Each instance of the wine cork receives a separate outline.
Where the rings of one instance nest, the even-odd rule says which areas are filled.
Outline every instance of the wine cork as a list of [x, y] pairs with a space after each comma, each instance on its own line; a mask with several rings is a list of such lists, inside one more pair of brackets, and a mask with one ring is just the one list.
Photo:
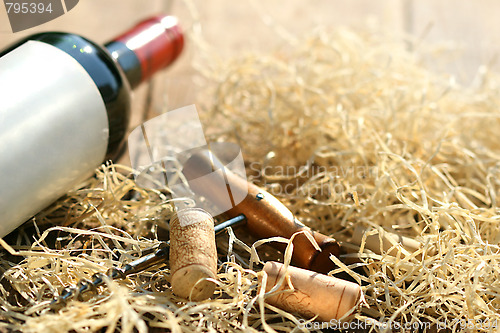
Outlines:
[[[350, 314], [356, 310], [362, 299], [362, 291], [360, 286], [354, 283], [296, 267], [291, 266], [285, 271], [283, 264], [276, 262], [267, 262], [264, 266], [263, 270], [267, 275], [267, 282], [264, 290], [268, 292], [273, 288], [284, 274], [286, 274], [285, 279], [279, 289], [266, 298], [266, 302], [289, 312], [296, 312], [307, 318], [312, 318], [316, 316], [318, 320], [325, 321], [338, 320]], [[293, 289], [289, 288], [291, 283]]]
[[206, 299], [212, 296], [215, 289], [215, 283], [207, 279], [216, 279], [217, 262], [217, 258], [214, 229], [214, 221], [211, 215], [203, 210], [195, 208], [190, 208], [179, 211], [176, 216], [170, 223], [170, 258], [171, 280], [172, 289], [175, 295], [193, 301], [198, 301]]
[[[386, 231], [384, 230], [382, 234], [375, 234], [366, 236], [365, 248], [366, 248], [378, 254], [382, 254], [381, 248], [385, 254], [386, 253], [392, 256], [396, 256], [398, 251], [395, 247], [390, 251], [389, 251], [395, 244], [399, 243], [406, 250], [410, 253], [414, 253], [420, 249], [422, 244], [419, 242], [411, 238]], [[357, 245], [361, 245], [364, 233], [368, 230], [363, 227], [358, 225], [355, 229], [352, 237], [351, 242]]]

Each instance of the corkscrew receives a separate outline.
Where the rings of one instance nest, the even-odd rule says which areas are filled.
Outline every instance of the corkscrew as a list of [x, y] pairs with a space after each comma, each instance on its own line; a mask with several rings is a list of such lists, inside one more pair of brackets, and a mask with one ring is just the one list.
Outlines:
[[[192, 155], [183, 166], [183, 172], [192, 191], [219, 207], [226, 207], [227, 193], [248, 193], [241, 201], [228, 210], [224, 214], [230, 218], [243, 214], [247, 217], [246, 227], [251, 234], [258, 238], [267, 238], [279, 236], [290, 239], [296, 233], [293, 241], [294, 247], [292, 258], [292, 263], [299, 267], [325, 274], [337, 267], [330, 259], [331, 255], [339, 256], [341, 250], [337, 241], [332, 238], [313, 230], [301, 223], [287, 207], [277, 198], [268, 192], [227, 169], [214, 153], [209, 150], [202, 150]], [[282, 252], [286, 248], [286, 244], [274, 242], [270, 244]], [[215, 191], [211, 189], [217, 188], [219, 184], [226, 184], [227, 192], [221, 191]], [[210, 177], [205, 177], [207, 172], [222, 171], [210, 173]], [[318, 245], [311, 243], [311, 237]], [[239, 202], [233, 197], [233, 202]]]
[[[248, 188], [248, 194], [240, 203], [228, 210], [225, 214], [230, 219], [213, 227], [216, 235], [227, 228], [242, 224], [246, 224], [248, 231], [258, 238], [266, 238], [278, 236], [290, 239], [293, 234], [300, 233], [294, 237], [294, 250], [292, 256], [292, 263], [296, 266], [321, 273], [326, 273], [335, 268], [334, 263], [328, 258], [332, 255], [338, 256], [340, 252], [339, 244], [332, 238], [310, 229], [297, 220], [289, 209], [275, 197], [263, 189], [226, 170], [224, 182], [229, 186], [236, 186], [242, 189]], [[105, 282], [106, 278], [113, 279], [123, 279], [128, 276], [163, 263], [168, 259], [170, 252], [170, 242], [163, 242], [159, 249], [126, 265], [122, 268], [111, 268], [106, 274], [100, 273], [93, 274], [92, 280], [83, 279], [75, 285], [64, 288], [59, 296], [54, 297], [51, 303], [51, 308], [56, 308], [75, 296], [81, 299], [81, 296], [90, 291], [94, 291]], [[192, 155], [184, 166], [183, 171], [192, 190], [206, 198], [217, 205], [221, 203], [221, 193], [216, 193], [211, 189], [216, 188], [210, 181], [221, 181], [221, 179], [205, 178], [209, 182], [192, 184], [189, 180], [196, 179], [201, 179], [204, 175], [202, 170], [212, 169], [217, 170], [223, 164], [208, 150]], [[287, 245], [280, 243], [271, 243], [279, 250], [284, 250]], [[320, 249], [311, 243], [311, 236], [315, 240]]]
[[[75, 285], [66, 287], [62, 290], [60, 295], [54, 297], [50, 304], [51, 309], [56, 309], [64, 305], [71, 299], [75, 297], [81, 300], [83, 295], [89, 292], [96, 292], [97, 288], [105, 283], [106, 278], [113, 280], [123, 279], [130, 275], [135, 274], [158, 265], [162, 264], [168, 259], [170, 252], [170, 241], [166, 241], [161, 243], [159, 248], [154, 252], [137, 259], [127, 264], [122, 268], [115, 267], [108, 270], [107, 274], [101, 273], [95, 273], [91, 280], [87, 279], [82, 279]], [[218, 224], [214, 228], [215, 235], [219, 234], [229, 227], [235, 227], [240, 225], [246, 223], [246, 217], [242, 214]]]

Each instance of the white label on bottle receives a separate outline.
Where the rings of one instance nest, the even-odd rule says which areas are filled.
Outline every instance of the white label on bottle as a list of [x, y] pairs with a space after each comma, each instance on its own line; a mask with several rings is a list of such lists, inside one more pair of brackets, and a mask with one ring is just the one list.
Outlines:
[[76, 60], [62, 50], [48, 44], [36, 41], [29, 41], [0, 58], [0, 237], [4, 236], [90, 175], [93, 171], [104, 159], [107, 148], [109, 131], [106, 107], [92, 78]]

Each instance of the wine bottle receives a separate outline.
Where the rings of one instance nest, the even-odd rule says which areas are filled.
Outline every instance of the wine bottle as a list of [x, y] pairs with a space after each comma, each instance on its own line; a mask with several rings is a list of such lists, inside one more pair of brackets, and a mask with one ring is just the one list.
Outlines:
[[115, 38], [103, 47], [79, 35], [61, 32], [46, 32], [29, 36], [0, 52], [0, 238], [7, 234], [92, 174], [96, 167], [106, 160], [116, 158], [123, 150], [130, 114], [130, 91], [159, 70], [170, 64], [179, 56], [184, 44], [183, 35], [176, 18], [172, 16], [158, 16], [143, 21], [125, 33]]

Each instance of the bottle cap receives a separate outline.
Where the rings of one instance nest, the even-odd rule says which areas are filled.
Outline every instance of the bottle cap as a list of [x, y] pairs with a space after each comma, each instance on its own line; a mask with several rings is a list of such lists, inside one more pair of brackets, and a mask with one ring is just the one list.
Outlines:
[[184, 44], [184, 37], [177, 18], [173, 16], [156, 16], [140, 22], [135, 26], [123, 34], [113, 39], [113, 42], [118, 42], [122, 43], [129, 49], [133, 51], [139, 60], [141, 71], [141, 75], [140, 82], [145, 81], [156, 72], [164, 68], [172, 63], [182, 51]]

